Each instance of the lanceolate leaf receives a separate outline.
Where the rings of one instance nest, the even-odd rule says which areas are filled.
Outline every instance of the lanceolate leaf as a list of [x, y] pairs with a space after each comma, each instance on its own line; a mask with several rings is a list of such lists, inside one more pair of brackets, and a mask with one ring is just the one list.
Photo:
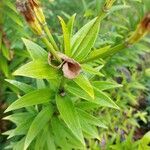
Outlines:
[[32, 61], [22, 66], [13, 73], [13, 75], [18, 76], [24, 76], [33, 78], [42, 79], [54, 79], [58, 78], [58, 71], [50, 66], [47, 62], [39, 61]]
[[80, 109], [77, 109], [78, 113], [80, 118], [87, 121], [87, 123], [91, 124], [92, 125], [93, 125], [107, 129], [107, 127], [103, 124], [104, 123], [95, 117], [84, 111]]
[[[94, 104], [92, 108], [95, 107], [95, 108], [99, 106], [100, 108], [100, 106], [109, 107], [117, 109], [119, 109], [119, 107], [113, 102], [114, 101], [110, 99], [112, 98], [109, 98], [106, 94], [99, 90], [95, 88], [94, 89], [95, 97], [93, 100], [91, 97], [90, 98], [86, 92], [79, 88], [74, 86], [75, 87], [72, 87], [68, 85], [66, 87], [67, 92], [68, 91], [79, 98], [89, 101]], [[90, 105], [92, 106], [92, 104], [90, 104], [88, 105], [90, 109]], [[95, 105], [97, 104], [98, 106]]]
[[122, 85], [120, 84], [115, 83], [106, 81], [95, 81], [91, 84], [94, 86], [98, 89], [101, 90], [105, 90], [112, 89], [120, 87], [122, 87]]
[[53, 113], [53, 108], [48, 106], [48, 107], [43, 108], [43, 110], [36, 116], [31, 125], [27, 134], [25, 141], [24, 150], [26, 150], [35, 137], [36, 137], [41, 130], [44, 129], [44, 128], [48, 122], [48, 120], [49, 122]]
[[65, 97], [57, 96], [56, 99], [57, 106], [61, 116], [64, 121], [67, 125], [68, 127], [76, 137], [84, 146], [84, 143], [85, 145], [83, 136], [82, 132], [81, 127], [79, 120], [78, 115], [74, 106], [70, 98], [66, 96]]
[[76, 78], [75, 77], [74, 82], [79, 86], [87, 93], [88, 93], [89, 96], [93, 99], [94, 99], [94, 91], [92, 86], [88, 79], [83, 75], [81, 74]]
[[80, 119], [81, 126], [83, 131], [86, 135], [85, 136], [87, 135], [91, 137], [92, 138], [98, 138], [96, 139], [100, 140], [98, 132], [96, 127], [94, 126], [93, 126], [87, 122], [85, 122], [87, 121], [82, 119], [82, 118], [78, 118]]
[[26, 93], [28, 93], [34, 90], [35, 90], [35, 88], [29, 85], [18, 81], [7, 79], [4, 80], [6, 81], [13, 85], [19, 89]]
[[68, 24], [67, 25], [70, 36], [71, 39], [72, 36], [73, 28], [76, 15], [75, 13], [69, 20]]
[[33, 60], [45, 60], [45, 62], [48, 58], [48, 54], [43, 48], [31, 41], [27, 39], [24, 38], [22, 39], [30, 55]]
[[84, 148], [82, 144], [74, 135], [68, 127], [67, 129], [67, 127], [62, 120], [57, 117], [53, 117], [51, 121], [52, 127], [52, 128], [54, 135], [55, 142], [58, 146], [62, 147], [66, 150], [69, 150], [73, 148], [78, 149], [84, 149]]
[[99, 90], [95, 89], [95, 94], [96, 98], [94, 102], [102, 106], [109, 107], [117, 109], [119, 109], [119, 108], [115, 103], [115, 101], [114, 103], [112, 99], [111, 101], [111, 98], [106, 95], [106, 94]]
[[64, 44], [64, 50], [66, 55], [70, 56], [71, 52], [71, 47], [70, 43], [71, 45], [70, 40], [70, 34], [67, 26], [63, 19], [60, 17], [59, 18], [62, 28], [63, 32]]
[[41, 90], [36, 90], [27, 94], [23, 96], [13, 103], [7, 108], [5, 112], [11, 111], [14, 110], [25, 107], [30, 106], [31, 106], [44, 103], [49, 102], [51, 100], [52, 94], [49, 89], [39, 89]]
[[76, 53], [77, 49], [81, 43], [84, 39], [88, 32], [95, 22], [97, 18], [95, 18], [81, 28], [72, 38], [71, 40], [72, 54], [73, 55]]
[[86, 59], [81, 62], [83, 63], [88, 62], [94, 60], [99, 59], [101, 55], [108, 51], [110, 47], [111, 46], [106, 46], [106, 47], [98, 49], [93, 50]]
[[[79, 45], [75, 51], [74, 55], [72, 56], [75, 58], [79, 61], [82, 61], [89, 53], [92, 47], [94, 46], [96, 39], [97, 38], [100, 26], [100, 22], [101, 18], [100, 15], [94, 22], [94, 23], [89, 29]], [[82, 34], [81, 37], [82, 39]], [[83, 34], [85, 34], [84, 32]]]
[[91, 74], [92, 75], [97, 75], [101, 77], [104, 76], [101, 72], [100, 74], [100, 71], [96, 68], [91, 67], [90, 65], [84, 65], [86, 64], [82, 65], [82, 67], [83, 71], [84, 71]]

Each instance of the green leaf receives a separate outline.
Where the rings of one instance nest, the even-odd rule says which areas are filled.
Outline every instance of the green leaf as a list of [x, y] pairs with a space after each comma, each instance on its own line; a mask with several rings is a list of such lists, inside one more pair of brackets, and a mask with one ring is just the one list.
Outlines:
[[31, 143], [41, 130], [43, 130], [46, 125], [50, 120], [53, 113], [53, 111], [52, 107], [48, 107], [50, 106], [43, 108], [43, 110], [39, 112], [39, 113], [35, 118], [32, 123], [29, 129], [25, 140], [24, 149], [25, 150], [28, 148]]
[[70, 93], [78, 97], [84, 99], [89, 100], [92, 101], [90, 100], [94, 101], [95, 100], [90, 97], [89, 96], [86, 92], [79, 87], [77, 86], [79, 85], [74, 84], [70, 84], [65, 86], [65, 90], [66, 90]]
[[12, 132], [9, 134], [8, 139], [13, 137], [16, 136], [21, 135], [25, 135], [27, 132], [29, 128], [31, 123], [32, 123], [32, 121], [34, 118], [32, 115], [29, 119], [28, 117], [26, 121], [25, 119], [23, 120], [22, 121], [20, 124], [19, 123], [15, 129], [11, 130]]
[[22, 66], [13, 73], [13, 75], [18, 76], [24, 76], [33, 78], [42, 79], [54, 79], [58, 78], [58, 70], [57, 70], [50, 66], [47, 62], [39, 61], [32, 61]]
[[39, 89], [41, 90], [36, 90], [27, 94], [23, 96], [13, 103], [7, 108], [5, 112], [11, 111], [14, 110], [25, 107], [30, 106], [31, 106], [44, 103], [49, 102], [51, 100], [52, 94], [49, 89]]
[[[89, 97], [87, 93], [81, 89], [73, 85], [74, 86], [67, 85], [65, 88], [66, 90], [79, 98], [86, 100], [92, 103], [95, 103], [92, 105], [91, 103], [91, 106], [95, 107], [96, 109], [99, 105], [100, 108], [100, 106], [109, 107], [117, 109], [119, 109], [119, 108], [106, 94], [99, 90], [95, 88], [94, 87], [95, 98], [93, 99], [90, 97]], [[90, 108], [90, 104], [87, 105], [89, 106], [88, 108]]]
[[64, 44], [64, 50], [66, 55], [70, 56], [71, 52], [71, 47], [70, 38], [70, 34], [67, 26], [63, 19], [60, 17], [59, 18], [62, 28], [63, 32]]
[[35, 88], [29, 85], [18, 81], [7, 79], [4, 80], [18, 88], [19, 89], [26, 93], [28, 93], [34, 90], [35, 90]]
[[101, 55], [109, 50], [110, 46], [108, 46], [98, 49], [96, 49], [91, 52], [86, 59], [82, 61], [82, 63], [89, 62], [89, 61], [93, 61], [100, 58]]
[[7, 15], [17, 24], [22, 27], [23, 27], [23, 24], [21, 20], [16, 14], [17, 13], [15, 13], [11, 11], [5, 11], [6, 15]]
[[65, 125], [63, 121], [56, 117], [53, 117], [51, 122], [52, 126], [52, 130], [53, 130], [55, 142], [58, 145], [56, 146], [60, 146], [62, 149], [69, 150], [74, 148], [75, 149], [84, 149], [82, 144], [74, 135], [69, 128]]
[[27, 39], [23, 38], [22, 39], [30, 55], [33, 60], [45, 60], [45, 62], [48, 58], [48, 53], [41, 47], [35, 43]]
[[149, 150], [150, 148], [150, 144], [149, 146], [150, 140], [150, 131], [146, 133], [140, 141], [139, 147], [138, 150]]
[[57, 96], [56, 99], [57, 106], [62, 118], [67, 125], [68, 127], [76, 137], [79, 141], [80, 140], [83, 145], [85, 145], [83, 136], [80, 123], [79, 120], [78, 115], [72, 102], [70, 98], [65, 96], [66, 97]]
[[33, 120], [34, 115], [30, 113], [26, 112], [21, 112], [23, 113], [17, 113], [7, 116], [4, 118], [2, 119], [8, 120], [18, 125], [20, 124], [25, 120], [30, 120], [32, 118]]
[[127, 5], [115, 5], [114, 7], [113, 5], [108, 14], [109, 16], [110, 14], [115, 12], [116, 11], [122, 11], [122, 10], [131, 8], [131, 6]]
[[17, 11], [15, 6], [14, 6], [12, 2], [9, 1], [11, 0], [5, 0], [5, 3], [4, 4], [6, 5], [11, 9], [17, 14], [18, 14], [18, 11]]
[[96, 97], [94, 102], [100, 105], [100, 106], [109, 107], [117, 109], [121, 109], [114, 103], [116, 102], [113, 102], [113, 99], [112, 101], [110, 97], [109, 97], [103, 92], [97, 89], [95, 89], [95, 95]]
[[72, 54], [73, 55], [76, 53], [77, 49], [88, 33], [90, 29], [94, 24], [97, 18], [95, 18], [89, 22], [85, 25], [73, 36], [71, 40]]
[[92, 47], [94, 46], [96, 39], [97, 38], [100, 27], [100, 24], [101, 18], [102, 17], [98, 16], [92, 25], [91, 27], [91, 24], [88, 24], [86, 27], [86, 25], [82, 28], [86, 28], [84, 29], [81, 28], [82, 31], [84, 31], [84, 33], [80, 32], [83, 33], [77, 38], [81, 38], [80, 43], [78, 43], [78, 48], [77, 46], [75, 50], [73, 49], [74, 52], [73, 57], [79, 61], [82, 61], [89, 53]]
[[95, 140], [95, 138], [99, 140], [100, 140], [100, 138], [96, 127], [91, 125], [86, 122], [87, 121], [82, 119], [82, 118], [78, 118], [80, 119], [81, 126], [83, 131], [86, 135], [85, 136], [87, 135], [91, 137], [89, 138], [94, 138]]
[[68, 24], [67, 25], [70, 36], [71, 39], [72, 36], [73, 28], [76, 15], [75, 13], [69, 20]]
[[107, 90], [121, 87], [123, 86], [120, 84], [115, 83], [106, 81], [95, 81], [91, 83], [93, 84], [92, 85], [96, 87], [97, 89], [102, 90]]
[[100, 121], [100, 120], [86, 112], [80, 109], [77, 109], [80, 119], [86, 120], [86, 122], [92, 125], [93, 125], [107, 129], [107, 127], [103, 124], [104, 123]]
[[99, 72], [100, 71], [96, 69], [98, 68], [93, 68], [89, 65], [84, 65], [86, 64], [82, 65], [81, 64], [83, 71], [90, 73], [92, 75], [97, 75], [101, 77], [104, 76], [103, 74]]
[[79, 86], [87, 93], [88, 93], [89, 96], [93, 99], [94, 99], [94, 91], [92, 86], [88, 79], [83, 75], [81, 74], [76, 78], [75, 77], [74, 82]]

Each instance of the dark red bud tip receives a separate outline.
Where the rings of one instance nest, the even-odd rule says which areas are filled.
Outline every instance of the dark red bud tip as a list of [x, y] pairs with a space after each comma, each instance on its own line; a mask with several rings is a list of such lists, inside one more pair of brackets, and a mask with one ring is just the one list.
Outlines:
[[36, 0], [28, 0], [29, 3], [31, 8], [34, 9], [36, 6], [37, 8], [40, 7], [39, 4], [40, 3]]
[[17, 10], [25, 17], [26, 21], [30, 23], [30, 22], [34, 22], [35, 18], [34, 17], [33, 12], [28, 2], [28, 1], [17, 0], [16, 3]]
[[150, 11], [144, 18], [141, 23], [141, 26], [145, 29], [149, 31], [150, 31]]

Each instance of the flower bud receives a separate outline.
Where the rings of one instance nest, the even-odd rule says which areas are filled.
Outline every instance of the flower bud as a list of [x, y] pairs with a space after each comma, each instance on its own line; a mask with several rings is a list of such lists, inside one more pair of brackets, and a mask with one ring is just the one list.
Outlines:
[[128, 44], [133, 44], [137, 42], [143, 38], [146, 34], [148, 34], [149, 31], [150, 33], [150, 11], [143, 19], [137, 27], [135, 31], [127, 41]]
[[40, 2], [39, 4], [38, 0], [28, 0], [28, 1], [30, 5], [30, 6], [34, 12], [37, 18], [41, 24], [45, 24], [46, 22], [44, 14], [42, 8], [40, 6]]
[[32, 8], [28, 2], [29, 1], [24, 0], [26, 1], [17, 0], [16, 5], [18, 11], [22, 14], [29, 25], [34, 32], [39, 35], [42, 35], [43, 32], [41, 27], [33, 12]]

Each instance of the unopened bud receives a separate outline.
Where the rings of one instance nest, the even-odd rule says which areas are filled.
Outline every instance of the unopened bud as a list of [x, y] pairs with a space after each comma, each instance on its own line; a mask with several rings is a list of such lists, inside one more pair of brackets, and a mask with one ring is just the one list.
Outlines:
[[32, 10], [27, 1], [25, 1], [17, 0], [16, 5], [17, 9], [24, 17], [28, 23], [33, 22], [34, 22], [35, 18], [33, 14]]
[[42, 29], [40, 25], [33, 12], [32, 8], [29, 3], [29, 2], [25, 0], [26, 1], [17, 0], [16, 5], [18, 11], [22, 14], [29, 25], [34, 32], [39, 35], [42, 35], [43, 33]]
[[38, 0], [28, 0], [29, 3], [35, 14], [37, 18], [41, 24], [45, 24], [46, 22], [44, 14], [42, 9]]
[[143, 19], [137, 27], [135, 31], [127, 41], [128, 44], [133, 44], [139, 41], [140, 40], [146, 35], [150, 32], [150, 11]]

